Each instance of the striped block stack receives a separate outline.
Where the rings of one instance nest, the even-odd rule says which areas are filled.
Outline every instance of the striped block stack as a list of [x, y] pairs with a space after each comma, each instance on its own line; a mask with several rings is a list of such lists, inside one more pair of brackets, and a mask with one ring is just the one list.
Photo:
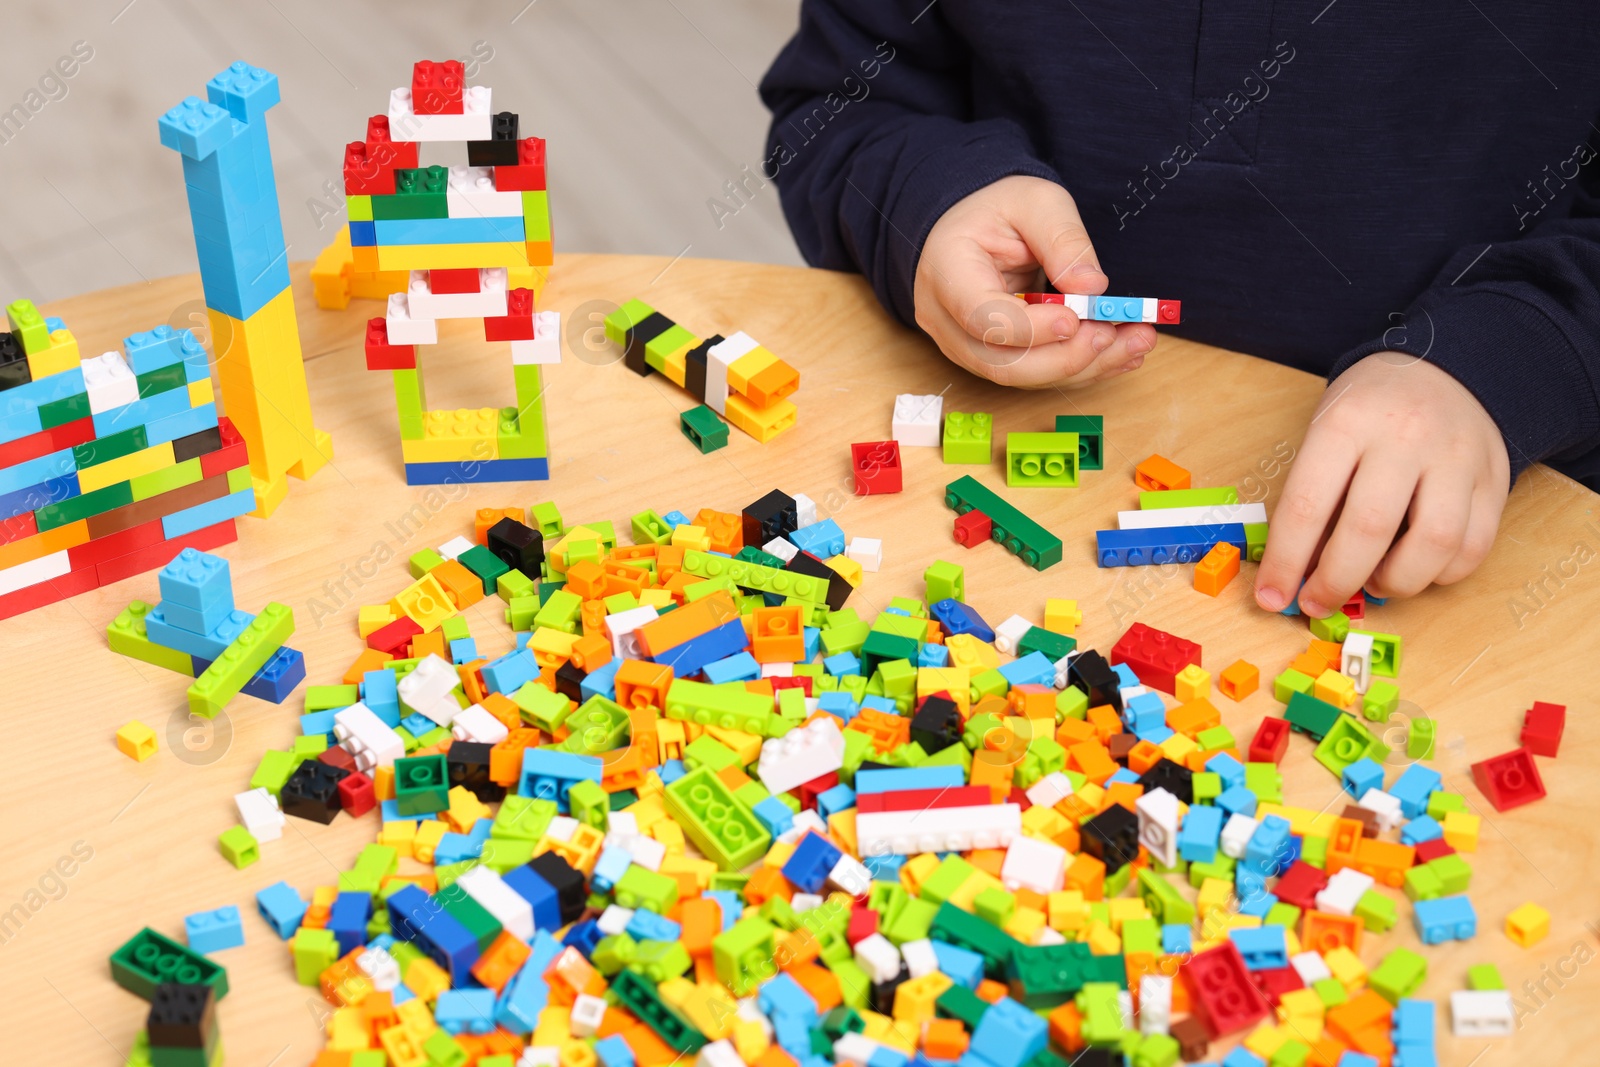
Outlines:
[[658, 372], [685, 389], [728, 422], [763, 443], [795, 425], [798, 410], [789, 398], [799, 387], [799, 373], [742, 331], [728, 337], [699, 338], [640, 300], [633, 299], [604, 319], [607, 339], [623, 348], [625, 365], [640, 375]]
[[20, 300], [6, 308], [11, 332], [0, 334], [0, 618], [6, 618], [166, 564], [185, 547], [210, 548], [236, 539], [234, 518], [255, 508], [246, 445], [228, 418], [218, 418], [206, 353], [192, 333], [163, 326], [125, 338], [123, 349], [81, 361], [76, 340], [59, 319], [44, 319], [30, 301]]
[[[543, 139], [520, 136], [518, 115], [492, 112], [489, 88], [464, 85], [460, 62], [417, 62], [411, 87], [393, 90], [387, 114], [370, 118], [365, 140], [347, 145], [344, 164], [351, 255], [349, 272], [319, 262], [318, 299], [347, 299], [353, 278], [381, 291], [390, 272], [406, 272], [404, 288], [389, 295], [386, 315], [369, 321], [366, 342], [368, 368], [392, 373], [407, 484], [544, 479], [548, 474], [541, 365], [559, 362], [559, 315], [535, 310], [553, 259]], [[513, 407], [427, 411], [416, 346], [437, 344], [439, 319], [482, 318], [486, 342], [510, 342], [517, 404]], [[418, 166], [421, 142], [466, 143], [468, 166]], [[322, 260], [339, 259], [341, 241]]]

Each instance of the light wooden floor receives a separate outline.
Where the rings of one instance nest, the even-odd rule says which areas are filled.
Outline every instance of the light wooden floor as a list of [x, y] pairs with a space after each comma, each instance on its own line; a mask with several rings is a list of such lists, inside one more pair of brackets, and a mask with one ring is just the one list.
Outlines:
[[[559, 250], [648, 253], [793, 264], [800, 261], [770, 184], [719, 228], [707, 204], [746, 165], [758, 168], [768, 119], [754, 87], [797, 23], [798, 0], [277, 0], [112, 0], [65, 4], [31, 0], [6, 8], [7, 69], [0, 96], [0, 304], [24, 296], [40, 301], [196, 269], [179, 158], [157, 140], [157, 117], [188, 95], [204, 95], [204, 82], [228, 63], [240, 58], [279, 74], [284, 98], [270, 118], [279, 199], [292, 260], [310, 258], [343, 219], [340, 168], [344, 143], [363, 137], [367, 116], [386, 110], [389, 89], [407, 83], [415, 59], [478, 58], [479, 70], [469, 82], [491, 86], [495, 109], [518, 111], [523, 132], [548, 138], [555, 237]], [[93, 49], [93, 57], [42, 104], [23, 126], [3, 118], [79, 40]]]

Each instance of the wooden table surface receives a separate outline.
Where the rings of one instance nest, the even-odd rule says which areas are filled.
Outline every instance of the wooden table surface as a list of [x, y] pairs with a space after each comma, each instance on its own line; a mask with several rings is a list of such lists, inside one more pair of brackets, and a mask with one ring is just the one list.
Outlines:
[[[640, 510], [738, 509], [774, 487], [808, 494], [850, 534], [882, 538], [885, 561], [851, 600], [867, 616], [897, 595], [922, 596], [921, 570], [938, 557], [966, 566], [968, 598], [988, 619], [1042, 615], [1045, 597], [1077, 598], [1084, 615], [1079, 641], [1105, 651], [1134, 619], [1198, 641], [1213, 673], [1242, 656], [1270, 679], [1306, 646], [1306, 622], [1260, 612], [1250, 600], [1251, 566], [1216, 600], [1193, 591], [1188, 567], [1098, 570], [1091, 536], [1138, 502], [1131, 468], [1155, 451], [1193, 471], [1195, 485], [1238, 485], [1243, 499], [1275, 502], [1323, 383], [1295, 370], [1166, 337], [1141, 371], [1084, 391], [1007, 391], [954, 369], [927, 341], [888, 322], [859, 278], [820, 271], [684, 259], [562, 255], [542, 303], [565, 316], [564, 362], [548, 374], [551, 482], [408, 488], [403, 482], [389, 375], [365, 371], [360, 336], [377, 303], [358, 301], [341, 313], [315, 308], [303, 264], [293, 275], [316, 423], [333, 434], [336, 459], [267, 520], [240, 519], [240, 541], [227, 546], [239, 606], [291, 605], [312, 684], [336, 683], [358, 651], [357, 606], [386, 600], [406, 582], [406, 556], [470, 530], [474, 508], [556, 501], [566, 520], [612, 519], [622, 531]], [[233, 903], [242, 909], [247, 945], [218, 954], [231, 983], [218, 1017], [231, 1066], [309, 1064], [328, 1008], [313, 989], [294, 984], [288, 952], [255, 912], [253, 893], [283, 878], [303, 892], [330, 882], [376, 834], [374, 817], [322, 826], [297, 819], [243, 872], [224, 862], [214, 845], [262, 752], [293, 740], [301, 693], [279, 707], [242, 697], [205, 728], [187, 722], [184, 679], [107, 651], [103, 629], [131, 598], [158, 599], [152, 572], [0, 624], [8, 741], [0, 752], [0, 1001], [29, 1054], [3, 1057], [18, 1063], [120, 1064], [146, 1014], [146, 1003], [111, 983], [107, 956], [144, 925], [181, 939], [185, 914]], [[1497, 962], [1521, 1009], [1519, 1034], [1505, 1041], [1455, 1041], [1441, 1004], [1441, 1062], [1585, 1062], [1600, 1039], [1600, 871], [1591, 819], [1600, 807], [1600, 728], [1591, 712], [1600, 653], [1597, 496], [1540, 466], [1526, 473], [1510, 498], [1497, 547], [1468, 581], [1370, 611], [1368, 626], [1404, 635], [1403, 709], [1438, 719], [1438, 769], [1484, 818], [1471, 893], [1481, 924], [1476, 940], [1425, 951], [1431, 969], [1422, 995], [1444, 1001], [1474, 962]], [[700, 335], [744, 329], [801, 370], [798, 427], [764, 447], [734, 430], [729, 447], [703, 457], [680, 436], [677, 415], [694, 401], [660, 377], [637, 379], [598, 338], [604, 311], [637, 295]], [[994, 412], [996, 431], [1051, 430], [1056, 413], [1104, 414], [1107, 463], [1074, 490], [1004, 489], [1001, 467], [945, 467], [936, 449], [906, 449], [904, 494], [853, 498], [848, 443], [887, 438], [895, 393], [944, 393], [946, 410]], [[990, 543], [969, 551], [952, 543], [943, 484], [973, 473], [1064, 539], [1065, 560], [1041, 575]], [[89, 355], [160, 322], [204, 327], [198, 280], [191, 274], [53, 304]], [[1507, 814], [1495, 813], [1471, 784], [1469, 764], [1515, 747], [1522, 713], [1535, 699], [1568, 704], [1573, 711], [1560, 759], [1539, 761], [1550, 798]], [[510, 404], [508, 359], [488, 352], [465, 323], [445, 328], [442, 350], [426, 357], [431, 408]], [[1286, 762], [1286, 801], [1318, 809], [1342, 802], [1337, 784], [1297, 737]], [[1551, 937], [1528, 951], [1503, 935], [1505, 914], [1530, 899], [1554, 913]], [[1264, 690], [1238, 704], [1216, 696], [1225, 724], [1243, 741], [1277, 705]], [[157, 730], [162, 751], [137, 764], [115, 750], [112, 733], [133, 718]], [[495, 655], [512, 640], [492, 598], [468, 612], [480, 649]], [[1362, 946], [1369, 967], [1391, 946], [1417, 946], [1404, 900], [1399, 928]]]

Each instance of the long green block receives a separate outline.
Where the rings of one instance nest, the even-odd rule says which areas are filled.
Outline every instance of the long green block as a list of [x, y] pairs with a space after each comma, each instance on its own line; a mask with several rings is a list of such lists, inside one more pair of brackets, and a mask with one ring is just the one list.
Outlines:
[[993, 521], [992, 539], [999, 542], [1033, 568], [1042, 571], [1062, 560], [1062, 541], [969, 475], [946, 485], [945, 505], [962, 514], [977, 509]]
[[133, 499], [130, 482], [123, 481], [43, 507], [34, 512], [37, 529], [41, 532], [52, 529], [133, 503]]
[[146, 426], [140, 425], [72, 447], [76, 468], [80, 470], [140, 451], [149, 446]]
[[1139, 494], [1139, 505], [1142, 510], [1168, 508], [1238, 504], [1240, 500], [1236, 487], [1204, 487], [1178, 490], [1144, 491]]
[[294, 632], [293, 611], [286, 605], [274, 602], [267, 604], [246, 629], [188, 688], [188, 702], [191, 713], [212, 719], [265, 664]]
[[194, 671], [193, 658], [186, 653], [157, 644], [148, 638], [144, 619], [153, 606], [145, 601], [135, 599], [107, 627], [108, 645], [113, 652], [192, 677]]
[[200, 458], [196, 457], [158, 470], [133, 477], [129, 482], [134, 503], [202, 480], [204, 476]]

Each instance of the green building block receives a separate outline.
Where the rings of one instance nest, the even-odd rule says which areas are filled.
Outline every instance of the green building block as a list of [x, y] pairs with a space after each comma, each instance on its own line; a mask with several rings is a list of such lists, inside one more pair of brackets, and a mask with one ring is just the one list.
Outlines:
[[609, 803], [607, 795], [599, 784], [590, 779], [574, 784], [569, 791], [569, 800], [571, 816], [583, 824], [605, 832], [609, 822]]
[[1273, 1053], [1268, 1062], [1268, 1067], [1303, 1067], [1308, 1061], [1312, 1050], [1306, 1043], [1294, 1038], [1290, 1038], [1277, 1048]]
[[683, 762], [688, 768], [707, 767], [713, 772], [719, 772], [739, 763], [737, 755], [725, 745], [709, 734], [704, 734], [683, 748]]
[[1198, 804], [1212, 804], [1222, 791], [1222, 781], [1219, 773], [1213, 772], [1199, 772], [1192, 775], [1191, 782], [1193, 793], [1193, 803]]
[[260, 860], [259, 842], [243, 825], [235, 825], [219, 835], [218, 844], [220, 852], [236, 869], [242, 869]]
[[1176, 490], [1142, 491], [1139, 495], [1139, 509], [1148, 510], [1165, 508], [1209, 506], [1238, 504], [1240, 500], [1236, 487], [1205, 487], [1199, 488]]
[[1505, 983], [1497, 966], [1491, 963], [1483, 963], [1469, 967], [1467, 977], [1469, 989], [1477, 991], [1490, 991], [1507, 989]]
[[1436, 731], [1436, 722], [1430, 718], [1418, 718], [1410, 720], [1407, 741], [1407, 756], [1419, 760], [1428, 760], [1434, 758]]
[[457, 557], [456, 561], [477, 576], [482, 581], [484, 596], [494, 595], [496, 591], [496, 578], [512, 568], [484, 545], [474, 545]]
[[725, 575], [742, 588], [797, 599], [808, 605], [825, 604], [829, 588], [828, 581], [784, 569], [771, 568], [701, 552], [690, 550], [685, 552], [682, 564], [682, 571], [696, 577], [714, 579]]
[[632, 863], [615, 885], [614, 892], [616, 903], [622, 907], [635, 910], [642, 909], [665, 915], [678, 900], [679, 886], [675, 879]]
[[480, 952], [486, 951], [502, 931], [502, 924], [462, 887], [452, 884], [440, 888], [433, 898], [444, 910], [464, 926], [476, 941]]
[[518, 570], [508, 570], [497, 577], [495, 585], [496, 595], [509, 605], [512, 601], [523, 598], [537, 598], [537, 585], [532, 579]]
[[1322, 1001], [1325, 1008], [1330, 1008], [1346, 1002], [1349, 994], [1339, 979], [1330, 977], [1314, 982], [1311, 987]]
[[191, 677], [193, 676], [193, 658], [186, 653], [157, 644], [148, 638], [145, 619], [154, 606], [141, 600], [133, 600], [107, 627], [107, 638], [110, 649], [114, 652]]
[[1008, 487], [1075, 487], [1078, 483], [1078, 436], [1074, 433], [1014, 433], [1006, 434], [1006, 479]]
[[1035, 569], [1041, 571], [1061, 561], [1063, 544], [1058, 538], [970, 476], [964, 476], [946, 486], [945, 504], [961, 515], [975, 509], [980, 511], [994, 522], [991, 538]]
[[1103, 439], [1103, 415], [1057, 415], [1053, 426], [1057, 434], [1073, 433], [1078, 436], [1078, 467], [1079, 471], [1103, 469], [1104, 458]]
[[716, 685], [676, 678], [670, 685], [663, 714], [667, 718], [769, 737], [784, 736], [794, 724], [772, 713], [772, 697], [750, 692], [740, 683]]
[[1321, 869], [1325, 869], [1328, 841], [1326, 837], [1308, 837], [1303, 840], [1300, 858], [1309, 865]]
[[657, 983], [683, 975], [693, 964], [687, 950], [677, 942], [647, 940], [638, 943], [633, 960], [627, 965], [630, 969]]
[[[1291, 693], [1286, 701], [1284, 717], [1290, 724], [1292, 730], [1309, 735], [1315, 741], [1322, 742], [1344, 715], [1337, 706], [1311, 696], [1309, 692], [1297, 690]], [[1284, 674], [1296, 674], [1303, 679], [1307, 676], [1287, 670]]]
[[530, 524], [537, 528], [547, 541], [561, 537], [565, 532], [565, 526], [554, 502], [542, 502], [531, 506], [529, 513]]
[[1350, 619], [1341, 611], [1336, 611], [1323, 618], [1309, 620], [1310, 633], [1318, 640], [1342, 642], [1350, 629]]
[[1364, 718], [1374, 722], [1386, 722], [1397, 709], [1399, 697], [1399, 687], [1391, 682], [1378, 679], [1373, 679], [1361, 700], [1361, 711]]
[[774, 976], [777, 928], [759, 917], [752, 916], [741, 920], [712, 940], [713, 963], [718, 979], [738, 997], [748, 996], [759, 984]]
[[1273, 688], [1274, 698], [1281, 703], [1287, 704], [1296, 693], [1310, 696], [1315, 680], [1303, 673], [1291, 668], [1283, 671], [1274, 679]]
[[1377, 992], [1392, 1004], [1397, 1004], [1401, 998], [1409, 996], [1420, 988], [1427, 976], [1427, 962], [1422, 956], [1403, 948], [1397, 948], [1390, 951], [1376, 967], [1369, 971], [1366, 981], [1369, 988]]
[[264, 752], [249, 782], [250, 788], [266, 788], [274, 796], [278, 796], [283, 786], [301, 761], [290, 752], [278, 750], [269, 750]]
[[704, 455], [726, 446], [729, 438], [729, 429], [712, 408], [703, 404], [682, 413], [680, 417], [680, 428], [684, 436]]
[[702, 766], [692, 770], [665, 788], [664, 798], [667, 811], [680, 825], [691, 842], [720, 868], [729, 871], [741, 870], [765, 854], [772, 841], [770, 833], [734, 795], [710, 768]]
[[926, 569], [923, 576], [926, 587], [927, 602], [934, 603], [947, 599], [965, 602], [964, 567], [944, 561], [936, 561]]
[[625, 1007], [649, 1027], [670, 1047], [685, 1054], [695, 1053], [707, 1043], [708, 1039], [659, 998], [654, 986], [644, 978], [625, 969], [618, 974], [608, 990], [608, 998]]
[[395, 194], [373, 195], [370, 200], [374, 220], [447, 219], [446, 192], [448, 185], [448, 167], [436, 166], [414, 168], [400, 168], [395, 171]]
[[347, 708], [360, 700], [359, 685], [322, 685], [320, 686], [308, 686], [305, 691], [304, 713], [309, 714], [320, 711]]
[[1388, 754], [1388, 747], [1354, 716], [1341, 714], [1314, 750], [1314, 758], [1336, 776], [1340, 776], [1348, 766], [1364, 757], [1368, 757], [1381, 764]]
[[1245, 764], [1245, 780], [1246, 788], [1255, 795], [1260, 802], [1277, 804], [1282, 802], [1282, 787], [1283, 777], [1276, 764], [1265, 762], [1251, 762]]
[[[1168, 1034], [1153, 1033], [1142, 1037], [1131, 1059], [1131, 1067], [1172, 1067], [1180, 1061], [1180, 1043]], [[1298, 1042], [1291, 1042], [1300, 1045], [1309, 1053], [1309, 1048]]]
[[1092, 979], [1088, 966], [1091, 954], [1085, 942], [1070, 942], [1063, 945], [1037, 946], [1019, 946], [1013, 954], [1006, 974], [1010, 995], [1024, 1005], [1034, 1009], [1051, 1008], [1076, 994], [1085, 982]]
[[1213, 751], [1229, 749], [1234, 747], [1236, 742], [1231, 731], [1225, 726], [1220, 725], [1198, 732], [1195, 736], [1196, 741], [1204, 751]]
[[1112, 983], [1091, 982], [1085, 984], [1076, 995], [1075, 1001], [1081, 1017], [1080, 1036], [1087, 1044], [1097, 1047], [1110, 1047], [1120, 1045], [1123, 1034], [1122, 1019], [1118, 986]]
[[414, 579], [419, 579], [444, 562], [443, 557], [435, 550], [431, 548], [424, 548], [411, 555], [408, 560], [408, 571]]
[[250, 624], [190, 686], [187, 694], [190, 713], [212, 719], [268, 661], [294, 632], [293, 612], [287, 605], [274, 602], [266, 605]]
[[993, 977], [1002, 977], [1006, 974], [1012, 955], [1021, 944], [1008, 934], [977, 916], [966, 912], [946, 901], [940, 905], [930, 926], [930, 937], [984, 956], [986, 973]]
[[997, 927], [1003, 927], [1010, 919], [1016, 910], [1016, 900], [1013, 894], [997, 886], [989, 886], [980, 891], [972, 902], [974, 915]]
[[1398, 676], [1401, 664], [1403, 643], [1400, 635], [1361, 630], [1354, 630], [1350, 632], [1373, 637], [1373, 646], [1370, 663], [1372, 676], [1393, 678]]
[[942, 444], [942, 457], [945, 464], [986, 464], [990, 463], [993, 440], [992, 414], [986, 413], [967, 413], [951, 411], [946, 415], [943, 429]]
[[957, 984], [949, 987], [936, 998], [935, 1005], [936, 1014], [940, 1017], [957, 1019], [969, 1030], [975, 1030], [988, 1008], [988, 1003], [977, 996], [975, 992], [965, 986]]
[[1246, 556], [1250, 562], [1260, 562], [1263, 557], [1269, 530], [1269, 523], [1244, 523], [1246, 546]]
[[440, 754], [396, 759], [394, 766], [395, 798], [399, 815], [431, 814], [444, 810], [449, 806], [448, 797], [449, 783], [446, 757]]
[[114, 982], [147, 1001], [153, 995], [156, 985], [166, 982], [212, 986], [219, 1001], [228, 993], [226, 970], [203, 956], [148, 928], [144, 928], [115, 951], [109, 959]]
[[1053, 662], [1057, 662], [1076, 650], [1077, 642], [1074, 637], [1055, 633], [1038, 626], [1032, 626], [1018, 642], [1016, 655], [1019, 659], [1035, 651], [1039, 651]]
[[1438, 791], [1431, 794], [1428, 801], [1428, 814], [1438, 820], [1442, 821], [1445, 815], [1451, 812], [1467, 812], [1468, 810], [1464, 797], [1459, 794]]
[[1469, 889], [1472, 875], [1472, 868], [1460, 853], [1452, 853], [1428, 862], [1425, 866], [1431, 871], [1438, 880], [1444, 896], [1452, 896], [1464, 894]]
[[441, 1028], [433, 1031], [422, 1041], [423, 1051], [427, 1058], [427, 1067], [466, 1067], [469, 1060], [468, 1053], [455, 1040], [449, 1032]]

